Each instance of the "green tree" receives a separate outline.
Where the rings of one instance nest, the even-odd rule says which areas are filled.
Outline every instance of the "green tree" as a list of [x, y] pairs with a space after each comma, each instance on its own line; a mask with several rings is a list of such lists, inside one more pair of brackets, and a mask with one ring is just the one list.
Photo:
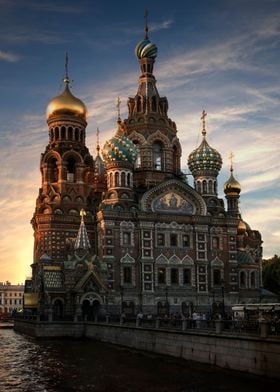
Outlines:
[[280, 295], [280, 258], [278, 255], [274, 255], [271, 259], [263, 260], [263, 282], [264, 288], [265, 288], [276, 294]]

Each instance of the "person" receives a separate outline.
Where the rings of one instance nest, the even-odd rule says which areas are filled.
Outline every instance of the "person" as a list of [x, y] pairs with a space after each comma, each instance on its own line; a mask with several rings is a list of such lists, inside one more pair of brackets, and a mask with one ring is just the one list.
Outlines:
[[137, 318], [139, 325], [142, 325], [143, 321], [143, 317], [144, 317], [143, 313], [141, 311], [137, 314]]

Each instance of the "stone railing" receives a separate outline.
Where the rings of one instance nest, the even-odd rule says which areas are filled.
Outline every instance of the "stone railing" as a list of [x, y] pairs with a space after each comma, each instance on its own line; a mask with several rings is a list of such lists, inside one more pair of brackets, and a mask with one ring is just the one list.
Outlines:
[[185, 318], [176, 319], [172, 318], [150, 317], [151, 318], [143, 317], [126, 317], [123, 315], [108, 315], [101, 317], [95, 316], [94, 320], [86, 317], [66, 315], [62, 317], [56, 317], [51, 313], [47, 315], [38, 315], [20, 314], [16, 315], [15, 319], [27, 320], [35, 322], [89, 322], [101, 324], [116, 325], [131, 327], [154, 329], [159, 329], [196, 332], [210, 332], [218, 334], [250, 335], [264, 337], [280, 337], [280, 322], [260, 320], [262, 321], [237, 320], [196, 320]]

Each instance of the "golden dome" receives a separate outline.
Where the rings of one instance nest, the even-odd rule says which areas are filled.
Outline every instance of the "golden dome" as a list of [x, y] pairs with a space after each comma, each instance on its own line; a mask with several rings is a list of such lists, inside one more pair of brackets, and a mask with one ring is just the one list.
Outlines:
[[239, 182], [235, 179], [232, 173], [232, 169], [231, 171], [231, 174], [229, 180], [225, 182], [224, 187], [224, 193], [227, 194], [231, 194], [233, 193], [240, 194], [241, 190], [241, 186]]
[[245, 233], [247, 229], [247, 227], [244, 221], [242, 220], [240, 220], [237, 228], [237, 234], [239, 234], [240, 235]]
[[62, 93], [54, 98], [50, 101], [47, 107], [46, 114], [48, 120], [51, 116], [65, 114], [77, 116], [83, 118], [84, 120], [86, 119], [87, 109], [84, 103], [79, 99], [74, 96], [71, 92], [69, 86], [69, 79], [66, 77], [64, 80], [65, 85], [65, 89]]

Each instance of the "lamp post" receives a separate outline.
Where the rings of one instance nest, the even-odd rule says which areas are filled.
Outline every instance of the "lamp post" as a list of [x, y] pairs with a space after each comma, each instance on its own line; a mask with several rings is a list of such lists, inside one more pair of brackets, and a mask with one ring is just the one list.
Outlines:
[[169, 310], [168, 295], [168, 287], [166, 284], [165, 291], [165, 296], [166, 310], [168, 316], [169, 314]]
[[224, 280], [222, 280], [221, 283], [222, 300], [222, 315], [224, 319], [225, 314], [225, 310], [224, 295]]
[[120, 312], [122, 315], [123, 311], [123, 303], [124, 289], [122, 285], [121, 284], [119, 288], [120, 290], [120, 297], [121, 301], [120, 308]]

